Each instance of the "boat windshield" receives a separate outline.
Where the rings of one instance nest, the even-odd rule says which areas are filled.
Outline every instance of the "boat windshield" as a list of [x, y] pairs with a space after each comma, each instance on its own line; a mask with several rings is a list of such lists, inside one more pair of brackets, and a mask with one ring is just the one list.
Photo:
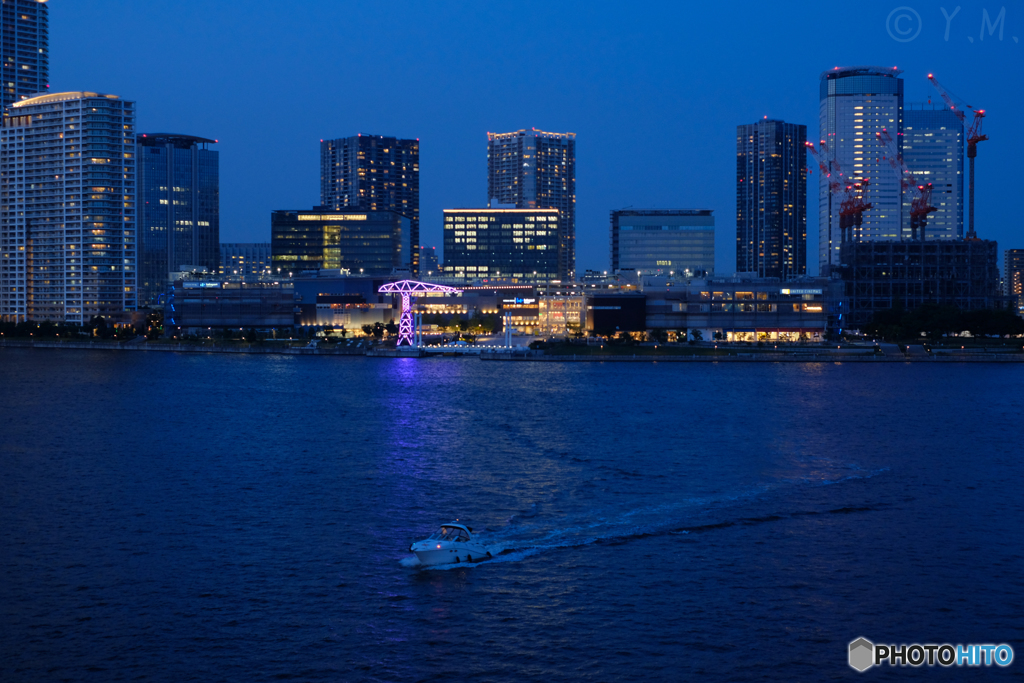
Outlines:
[[445, 526], [430, 536], [428, 540], [439, 540], [454, 541], [458, 540], [463, 541], [469, 541], [468, 536], [464, 530], [454, 527], [449, 527]]

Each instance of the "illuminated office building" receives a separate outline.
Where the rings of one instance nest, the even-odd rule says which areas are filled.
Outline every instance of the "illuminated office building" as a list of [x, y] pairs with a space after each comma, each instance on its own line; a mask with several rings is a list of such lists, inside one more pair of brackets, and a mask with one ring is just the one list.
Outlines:
[[321, 205], [335, 211], [354, 210], [369, 212], [390, 211], [406, 216], [410, 222], [413, 273], [417, 272], [419, 252], [419, 140], [372, 135], [358, 135], [352, 137], [321, 141], [320, 159], [321, 173]]
[[158, 297], [166, 292], [173, 273], [204, 268], [211, 273], [217, 272], [219, 265], [219, 153], [208, 148], [215, 140], [186, 135], [160, 134], [143, 134], [136, 137], [140, 198], [139, 214], [140, 228], [139, 300], [142, 305], [154, 303]]
[[445, 275], [467, 280], [490, 278], [502, 278], [522, 282], [543, 282], [559, 279], [560, 214], [557, 209], [444, 209], [444, 224], [443, 228]]
[[759, 277], [772, 277], [787, 280], [806, 275], [806, 179], [807, 175], [806, 126], [765, 119], [755, 123], [737, 126], [737, 237], [736, 272], [755, 274]]
[[219, 273], [225, 276], [245, 278], [256, 278], [271, 275], [271, 243], [220, 243], [220, 264]]
[[571, 281], [575, 274], [575, 133], [548, 133], [533, 129], [506, 133], [488, 133], [488, 190], [489, 206], [496, 208], [502, 205], [513, 206], [518, 209], [557, 209], [560, 215], [558, 251], [558, 279]]
[[116, 319], [137, 307], [135, 104], [115, 96], [88, 92], [68, 92], [43, 95], [17, 102], [7, 108], [0, 134], [0, 147], [3, 157], [0, 221], [0, 318], [13, 321], [30, 320], [87, 323], [94, 316]]
[[388, 275], [395, 270], [410, 269], [412, 258], [410, 219], [393, 211], [354, 212], [332, 211], [323, 206], [309, 211], [273, 211], [271, 219], [271, 265], [273, 274], [296, 275], [303, 271], [344, 269], [353, 274]]
[[[931, 203], [937, 210], [928, 215], [925, 239], [954, 239], [963, 237], [963, 212], [964, 206], [963, 183], [964, 137], [963, 125], [952, 111], [939, 104], [910, 103], [904, 109], [903, 160], [919, 184], [929, 183], [933, 185]], [[903, 239], [911, 239], [910, 212], [914, 191], [908, 190], [903, 195]]]
[[611, 265], [613, 272], [628, 269], [643, 273], [675, 273], [702, 276], [714, 272], [714, 243], [715, 221], [711, 210], [702, 209], [654, 210], [627, 209], [611, 211]]
[[48, 7], [44, 0], [3, 0], [0, 9], [2, 17], [2, 49], [0, 53], [0, 107], [6, 107], [20, 100], [46, 92], [48, 88]]
[[[873, 206], [863, 213], [863, 222], [854, 236], [854, 241], [899, 240], [902, 232], [902, 196], [900, 179], [887, 164], [885, 146], [877, 139], [876, 134], [884, 129], [902, 146], [903, 80], [897, 76], [902, 72], [894, 67], [857, 66], [840, 67], [822, 73], [820, 77], [819, 140], [815, 144], [825, 143], [822, 156], [826, 163], [838, 162], [844, 182], [869, 181], [862, 198]], [[829, 178], [819, 172], [819, 268], [822, 275], [840, 264], [840, 246], [844, 238], [840, 229], [840, 197], [829, 192]]]

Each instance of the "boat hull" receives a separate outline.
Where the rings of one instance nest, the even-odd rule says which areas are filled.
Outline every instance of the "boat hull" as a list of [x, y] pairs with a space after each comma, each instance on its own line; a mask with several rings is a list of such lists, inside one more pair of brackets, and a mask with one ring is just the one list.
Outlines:
[[472, 543], [433, 543], [426, 542], [414, 544], [412, 550], [421, 564], [427, 566], [448, 564], [486, 559], [489, 555], [485, 547]]

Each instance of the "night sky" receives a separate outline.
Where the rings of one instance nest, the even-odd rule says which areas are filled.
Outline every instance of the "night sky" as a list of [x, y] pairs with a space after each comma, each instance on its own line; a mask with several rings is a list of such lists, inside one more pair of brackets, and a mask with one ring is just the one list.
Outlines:
[[[963, 0], [948, 29], [940, 5], [910, 0], [890, 2], [820, 2], [795, 11], [786, 3], [580, 2], [370, 2], [254, 0], [50, 0], [50, 91], [89, 90], [115, 94], [138, 102], [138, 131], [184, 133], [220, 139], [221, 241], [269, 241], [271, 209], [305, 209], [319, 203], [319, 140], [362, 133], [421, 139], [421, 242], [440, 247], [442, 209], [486, 205], [486, 133], [530, 128], [577, 134], [577, 270], [608, 268], [608, 210], [619, 208], [712, 208], [717, 218], [717, 272], [735, 271], [735, 128], [765, 116], [808, 125], [808, 139], [818, 139], [818, 73], [837, 65], [888, 65], [904, 69], [906, 102], [939, 98], [924, 76], [929, 72], [971, 104], [989, 111], [984, 128], [992, 140], [979, 144], [976, 219], [979, 237], [998, 239], [1001, 248], [1024, 247], [1020, 202], [1021, 134], [1024, 3], [977, 3]], [[896, 42], [887, 30], [887, 18], [906, 1], [921, 17], [920, 34], [907, 42]], [[817, 268], [817, 173], [809, 178], [808, 225], [809, 271]], [[901, 10], [888, 21], [894, 36], [905, 38], [915, 34], [914, 17], [895, 22]], [[983, 28], [983, 8], [994, 23], [1004, 5], [1003, 39]]]

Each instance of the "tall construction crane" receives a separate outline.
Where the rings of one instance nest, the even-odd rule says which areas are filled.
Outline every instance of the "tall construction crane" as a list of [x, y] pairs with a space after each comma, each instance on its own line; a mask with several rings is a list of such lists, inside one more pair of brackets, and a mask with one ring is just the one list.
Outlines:
[[988, 136], [982, 133], [982, 123], [985, 116], [985, 109], [975, 109], [960, 98], [955, 96], [938, 82], [932, 74], [928, 74], [928, 79], [938, 91], [945, 103], [958, 118], [965, 128], [969, 127], [966, 121], [966, 110], [971, 110], [973, 114], [973, 119], [966, 134], [967, 154], [969, 161], [969, 227], [967, 239], [977, 239], [974, 220], [975, 178], [975, 159], [977, 155], [977, 143], [988, 140]]
[[[842, 241], [851, 241], [860, 237], [860, 228], [862, 224], [864, 212], [873, 205], [864, 201], [862, 195], [870, 181], [866, 178], [857, 181], [847, 182], [844, 177], [838, 161], [834, 159], [826, 163], [819, 152], [811, 142], [805, 142], [806, 147], [817, 163], [823, 175], [827, 179], [831, 195], [840, 198], [840, 235]], [[822, 153], [827, 153], [828, 149], [826, 143], [821, 141]]]
[[911, 231], [912, 239], [916, 240], [919, 232], [921, 241], [925, 241], [925, 233], [929, 214], [938, 209], [930, 204], [933, 187], [932, 183], [920, 184], [907, 166], [899, 152], [896, 142], [886, 129], [876, 133], [876, 137], [886, 150], [886, 160], [900, 178], [901, 188], [904, 192], [910, 190], [913, 194], [911, 202]]

